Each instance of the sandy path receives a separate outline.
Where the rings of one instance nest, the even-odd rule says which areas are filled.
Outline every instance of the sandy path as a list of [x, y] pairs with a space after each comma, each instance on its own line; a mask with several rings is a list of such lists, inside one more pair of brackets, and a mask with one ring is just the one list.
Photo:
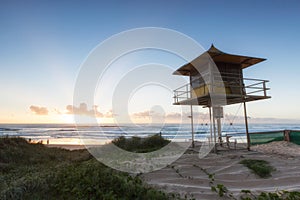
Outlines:
[[46, 147], [53, 148], [60, 148], [70, 150], [72, 151], [73, 150], [85, 149], [93, 147], [97, 147], [100, 145], [82, 145], [78, 144], [80, 145], [66, 144], [48, 144], [50, 145], [45, 145]]
[[[222, 151], [218, 154], [210, 154], [204, 158], [199, 159], [197, 153], [191, 153], [185, 154], [179, 159], [164, 169], [146, 174], [141, 177], [149, 184], [162, 189], [168, 192], [173, 192], [177, 193], [198, 199], [218, 199], [217, 195], [211, 192], [208, 176], [203, 170], [204, 169], [209, 173], [215, 173], [215, 183], [222, 183], [232, 192], [236, 195], [243, 189], [248, 189], [252, 191], [267, 191], [286, 190], [300, 190], [300, 155], [296, 154], [294, 149], [299, 147], [291, 145], [293, 150], [293, 155], [288, 157], [287, 153], [283, 154], [282, 146], [287, 144], [268, 144], [268, 145], [253, 149], [259, 150], [260, 152], [255, 151], [239, 150]], [[258, 177], [249, 171], [249, 169], [238, 163], [244, 159], [260, 159], [268, 161], [278, 170], [272, 173], [272, 177], [265, 179]], [[271, 146], [279, 152], [276, 153], [271, 150]], [[280, 146], [282, 151], [278, 150]], [[268, 153], [261, 153], [264, 151]]]

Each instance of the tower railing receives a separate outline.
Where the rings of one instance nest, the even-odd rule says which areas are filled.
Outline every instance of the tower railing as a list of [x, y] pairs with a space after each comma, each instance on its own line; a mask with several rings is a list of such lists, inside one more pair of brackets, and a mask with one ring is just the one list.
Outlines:
[[[242, 78], [239, 74], [229, 73], [222, 73], [222, 76], [218, 73], [214, 73], [213, 76], [207, 77], [202, 77], [194, 80], [189, 83], [182, 86], [174, 90], [174, 103], [177, 104], [183, 101], [195, 98], [201, 98], [201, 96], [205, 96], [213, 94], [217, 94], [220, 92], [220, 88], [224, 88], [223, 93], [225, 92], [227, 97], [243, 97], [247, 98], [247, 96], [252, 96], [267, 97], [267, 91], [271, 89], [267, 87], [268, 80], [257, 79], [251, 78]], [[194, 91], [198, 88], [202, 88], [201, 95], [195, 95]], [[204, 80], [210, 80], [205, 82]], [[240, 91], [238, 92], [232, 92], [234, 91]], [[218, 90], [215, 89], [218, 88]]]

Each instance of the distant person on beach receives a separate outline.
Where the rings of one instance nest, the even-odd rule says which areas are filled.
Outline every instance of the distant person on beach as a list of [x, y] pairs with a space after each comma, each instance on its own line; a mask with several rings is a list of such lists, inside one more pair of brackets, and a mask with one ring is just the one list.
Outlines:
[[47, 139], [47, 145], [49, 145], [49, 139]]

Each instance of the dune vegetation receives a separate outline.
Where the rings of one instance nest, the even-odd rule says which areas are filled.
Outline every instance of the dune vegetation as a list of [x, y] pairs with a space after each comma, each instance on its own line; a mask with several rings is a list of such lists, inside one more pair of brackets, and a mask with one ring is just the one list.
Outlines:
[[252, 170], [252, 172], [256, 174], [257, 175], [262, 178], [266, 178], [271, 177], [271, 172], [276, 170], [275, 168], [270, 165], [267, 161], [263, 160], [249, 159], [245, 159], [240, 162], [240, 164], [242, 164]]
[[126, 138], [123, 136], [116, 138], [111, 142], [120, 148], [121, 148], [127, 151], [139, 153], [143, 153], [150, 152], [157, 150], [170, 143], [170, 140], [167, 140], [162, 137], [158, 134], [156, 134], [145, 138], [137, 137]]
[[[100, 199], [172, 199], [177, 198], [176, 195], [167, 194], [144, 184], [139, 177], [114, 170], [105, 166], [96, 160], [89, 154], [87, 150], [81, 150], [71, 151], [63, 149], [53, 148], [49, 148], [41, 144], [30, 144], [25, 139], [17, 138], [2, 137], [0, 140], [0, 199]], [[129, 143], [138, 140], [135, 138], [129, 141], [122, 138], [114, 142], [120, 145], [125, 141], [124, 149], [136, 150], [136, 148], [128, 147]], [[141, 151], [158, 148], [148, 140], [148, 144], [147, 148]], [[150, 140], [157, 140], [157, 135]], [[160, 144], [167, 144], [163, 142]]]

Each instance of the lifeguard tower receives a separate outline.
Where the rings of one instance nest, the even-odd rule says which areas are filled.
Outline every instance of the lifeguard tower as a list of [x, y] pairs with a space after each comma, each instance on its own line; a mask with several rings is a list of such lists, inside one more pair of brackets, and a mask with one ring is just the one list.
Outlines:
[[[222, 139], [221, 118], [223, 118], [223, 106], [232, 104], [243, 103], [244, 111], [247, 141], [247, 148], [250, 149], [250, 137], [248, 129], [248, 121], [246, 107], [246, 102], [271, 98], [267, 95], [267, 91], [271, 88], [267, 88], [266, 84], [269, 80], [264, 80], [249, 78], [244, 78], [243, 73], [244, 69], [266, 60], [267, 59], [253, 57], [229, 54], [221, 51], [212, 45], [209, 50], [208, 50], [190, 62], [182, 66], [173, 73], [175, 75], [189, 76], [189, 83], [174, 90], [174, 105], [191, 105], [192, 137], [192, 145], [194, 146], [193, 113], [192, 106], [201, 106], [209, 108], [211, 129], [211, 137], [213, 131], [213, 136], [215, 144], [220, 143], [222, 144]], [[217, 131], [218, 136], [215, 135]]]

